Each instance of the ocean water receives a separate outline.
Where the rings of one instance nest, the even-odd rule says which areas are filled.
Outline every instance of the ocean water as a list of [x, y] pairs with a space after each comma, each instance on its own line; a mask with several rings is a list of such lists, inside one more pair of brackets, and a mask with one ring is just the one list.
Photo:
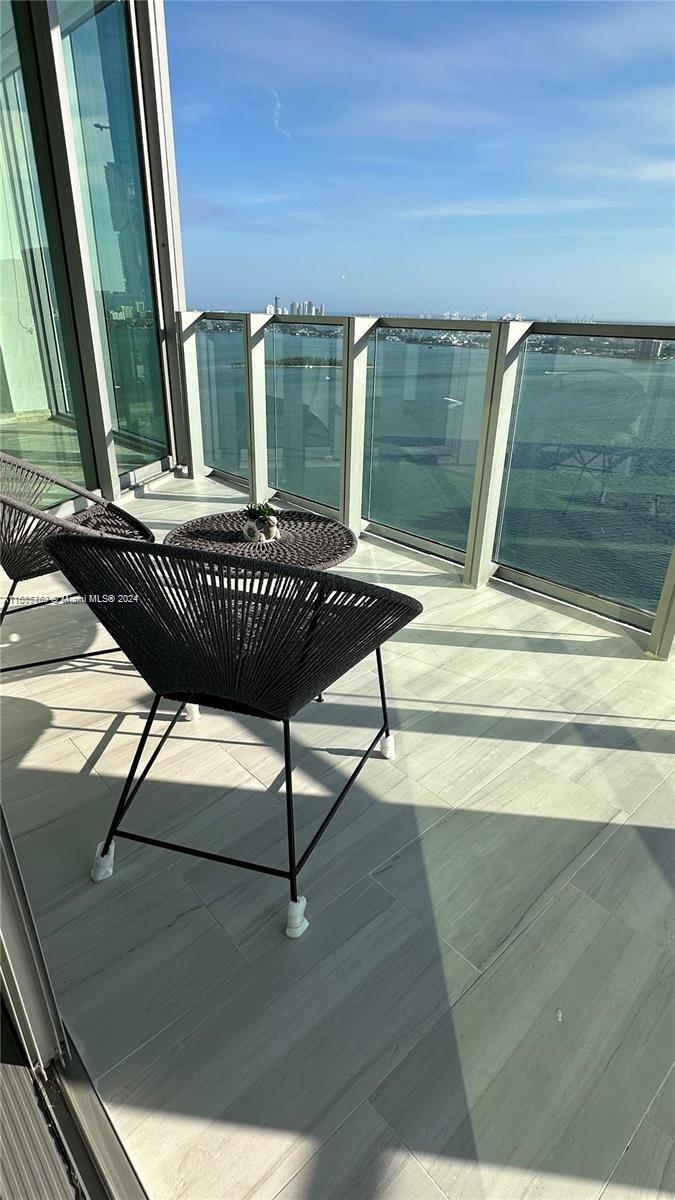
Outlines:
[[[544, 352], [529, 349], [522, 355], [495, 552], [497, 560], [530, 573], [651, 611], [656, 607], [675, 534], [675, 359], [579, 355], [549, 351], [543, 342]], [[364, 517], [462, 550], [466, 546], [488, 357], [487, 343], [468, 347], [378, 339], [369, 354], [363, 506]], [[341, 367], [325, 360], [342, 360], [341, 337], [295, 336], [278, 325], [267, 343], [268, 446], [270, 479], [278, 488], [337, 508], [340, 473]], [[208, 464], [243, 476], [247, 470], [246, 412], [241, 331], [199, 333], [198, 352], [206, 456]]]

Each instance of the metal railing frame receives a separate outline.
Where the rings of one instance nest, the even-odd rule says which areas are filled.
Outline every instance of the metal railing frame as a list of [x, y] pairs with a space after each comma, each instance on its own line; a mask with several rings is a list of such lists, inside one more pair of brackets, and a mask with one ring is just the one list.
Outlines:
[[[551, 335], [675, 340], [675, 328], [661, 325], [465, 320], [363, 316], [306, 316], [220, 311], [179, 313], [190, 431], [192, 474], [211, 470], [204, 465], [198, 385], [195, 333], [200, 319], [242, 323], [249, 433], [249, 493], [256, 501], [276, 495], [281, 501], [306, 505], [323, 512], [337, 511], [321, 503], [272, 488], [267, 473], [267, 415], [264, 332], [275, 324], [339, 326], [343, 330], [341, 472], [339, 518], [359, 535], [363, 531], [464, 566], [464, 585], [478, 589], [495, 577], [650, 632], [649, 653], [666, 658], [675, 636], [675, 566], [673, 562], [666, 576], [657, 616], [493, 561], [494, 546], [521, 351], [530, 335]], [[466, 550], [441, 544], [362, 517], [362, 507], [368, 340], [375, 330], [396, 328], [490, 333], [490, 342], [470, 520]], [[229, 473], [217, 471], [225, 479]]]
[[656, 612], [651, 625], [651, 630], [646, 649], [648, 654], [652, 657], [660, 659], [667, 659], [672, 649], [675, 638], [675, 548], [674, 546]]

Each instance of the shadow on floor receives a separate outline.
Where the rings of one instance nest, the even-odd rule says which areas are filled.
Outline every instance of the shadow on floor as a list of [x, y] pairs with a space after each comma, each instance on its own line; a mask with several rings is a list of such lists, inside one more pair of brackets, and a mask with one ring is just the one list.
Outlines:
[[[21, 828], [26, 804], [32, 808], [29, 828], [15, 840], [30, 896], [41, 893], [39, 927], [64, 1014], [151, 1197], [274, 1196], [289, 1200], [372, 1200], [399, 1195], [489, 1200], [536, 1195], [553, 1200], [598, 1196], [668, 1072], [674, 1027], [672, 942], [673, 834], [658, 823], [617, 824], [615, 809], [578, 790], [524, 795], [516, 778], [511, 801], [495, 807], [453, 809], [421, 800], [412, 781], [374, 757], [305, 869], [311, 928], [297, 944], [283, 938], [284, 882], [120, 842], [115, 876], [96, 889], [85, 880], [93, 847], [104, 832], [121, 782], [105, 772], [105, 753], [119, 726], [113, 715], [88, 763], [99, 764], [101, 792], [93, 797], [93, 776], [15, 764], [22, 786], [6, 803], [11, 828]], [[284, 866], [284, 828], [279, 796], [252, 784], [161, 784], [140, 793], [124, 825], [147, 821], [161, 838], [172, 821], [199, 845]], [[328, 807], [325, 763], [309, 750], [302, 764], [311, 781], [297, 799], [300, 849]], [[34, 700], [12, 698], [13, 717], [31, 729], [35, 744], [53, 728], [52, 710]], [[644, 1182], [638, 1163], [623, 1171], [623, 1185]], [[328, 704], [311, 714], [325, 722]]]

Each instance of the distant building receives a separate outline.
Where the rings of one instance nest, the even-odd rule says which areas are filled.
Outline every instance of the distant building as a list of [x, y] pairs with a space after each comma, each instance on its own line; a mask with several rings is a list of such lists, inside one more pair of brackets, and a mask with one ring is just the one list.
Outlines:
[[274, 304], [267, 304], [266, 308], [265, 309], [265, 313], [268, 315], [273, 315], [275, 312], [275, 308]]
[[325, 304], [316, 305], [310, 300], [292, 301], [288, 307], [283, 307], [279, 296], [275, 296], [273, 305], [268, 305], [266, 311], [268, 314], [275, 313], [283, 315], [299, 316], [321, 316], [325, 315]]

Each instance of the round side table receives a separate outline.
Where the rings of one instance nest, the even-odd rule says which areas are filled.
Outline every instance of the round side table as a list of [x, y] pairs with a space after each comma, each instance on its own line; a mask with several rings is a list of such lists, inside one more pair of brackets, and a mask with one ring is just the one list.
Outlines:
[[276, 512], [281, 538], [264, 542], [250, 542], [244, 539], [243, 532], [246, 514], [244, 509], [200, 517], [179, 525], [167, 534], [164, 543], [203, 550], [207, 550], [324, 570], [337, 566], [355, 552], [358, 543], [355, 533], [338, 521], [308, 511], [284, 510]]

